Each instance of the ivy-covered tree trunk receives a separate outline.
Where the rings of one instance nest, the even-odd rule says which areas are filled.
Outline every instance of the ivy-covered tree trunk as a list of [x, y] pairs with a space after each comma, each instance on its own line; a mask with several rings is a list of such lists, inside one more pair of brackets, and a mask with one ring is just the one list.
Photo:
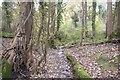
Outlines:
[[57, 31], [59, 31], [60, 26], [62, 18], [62, 13], [61, 15], [62, 11], [62, 0], [59, 0], [57, 6]]
[[14, 64], [14, 69], [15, 71], [19, 71], [19, 68], [21, 64], [24, 64], [27, 68], [34, 62], [30, 62], [32, 61], [32, 41], [31, 36], [32, 38], [33, 21], [33, 4], [34, 6], [33, 2], [20, 2], [20, 16], [19, 25], [17, 31], [17, 33], [11, 45], [11, 48], [15, 49], [11, 51], [10, 52], [10, 57], [7, 59], [10, 64]]
[[92, 5], [93, 6], [92, 9], [93, 7], [92, 12], [92, 35], [93, 33], [92, 37], [94, 38], [96, 34], [96, 28], [95, 24], [96, 12], [96, 0], [93, 0]]
[[111, 33], [112, 35], [113, 28], [112, 17], [112, 0], [111, 1], [109, 0], [108, 0], [107, 5], [107, 27], [106, 25], [107, 29], [107, 37], [111, 38], [110, 37]]

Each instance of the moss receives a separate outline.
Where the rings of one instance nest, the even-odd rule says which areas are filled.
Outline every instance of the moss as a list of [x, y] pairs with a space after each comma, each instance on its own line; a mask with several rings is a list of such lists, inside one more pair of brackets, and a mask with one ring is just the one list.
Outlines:
[[101, 70], [102, 71], [108, 70], [113, 71], [117, 71], [118, 67], [118, 66], [112, 63], [106, 63], [102, 65]]
[[[100, 56], [96, 59], [96, 61], [97, 63], [103, 66], [101, 66], [101, 71], [110, 70], [117, 70], [118, 68], [117, 64], [115, 62], [118, 62], [118, 60], [117, 56], [111, 59], [106, 55], [104, 54]], [[110, 62], [110, 60], [113, 61], [113, 62]]]
[[91, 78], [90, 74], [88, 73], [87, 72], [83, 67], [83, 66], [79, 64], [75, 58], [69, 53], [67, 53], [66, 56], [67, 58], [71, 63], [73, 67], [74, 72], [77, 77], [81, 79], [86, 78]]
[[109, 57], [107, 55], [103, 54], [104, 55], [99, 56], [96, 60], [97, 63], [102, 64], [107, 63], [109, 61]]
[[6, 79], [11, 78], [12, 72], [12, 66], [5, 60], [3, 60], [2, 63], [2, 79], [6, 80], [4, 79], [8, 78]]

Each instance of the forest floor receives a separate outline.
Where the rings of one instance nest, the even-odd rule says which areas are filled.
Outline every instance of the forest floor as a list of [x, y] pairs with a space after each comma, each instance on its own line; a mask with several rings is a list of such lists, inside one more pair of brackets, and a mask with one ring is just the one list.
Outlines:
[[[105, 43], [103, 44], [92, 44], [88, 45], [88, 44], [82, 46], [76, 45], [72, 47], [65, 47], [61, 46], [57, 49], [49, 49], [47, 55], [47, 60], [46, 64], [44, 68], [39, 74], [34, 76], [34, 77], [39, 78], [37, 77], [44, 78], [73, 78], [76, 76], [74, 76], [72, 68], [70, 63], [67, 59], [65, 55], [67, 52], [71, 52], [71, 53], [84, 68], [93, 78], [105, 78], [109, 77], [115, 78], [113, 77], [118, 77], [118, 63], [119, 65], [118, 58], [119, 53], [118, 50], [118, 45], [113, 43]], [[2, 43], [6, 46], [8, 43], [9, 45], [9, 39], [3, 39], [4, 42]]]

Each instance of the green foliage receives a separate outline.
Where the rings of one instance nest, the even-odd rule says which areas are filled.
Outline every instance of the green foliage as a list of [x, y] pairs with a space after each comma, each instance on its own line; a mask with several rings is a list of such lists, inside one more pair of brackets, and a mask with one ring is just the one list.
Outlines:
[[109, 40], [110, 40], [114, 38], [116, 39], [120, 37], [120, 29], [117, 29], [113, 32], [112, 33], [109, 37], [108, 36]]
[[3, 13], [2, 18], [2, 28], [3, 26], [2, 30], [8, 32], [12, 31], [11, 30], [11, 25], [13, 18], [12, 9], [13, 11], [12, 7], [13, 8], [12, 4], [14, 3], [10, 2], [3, 2], [2, 5], [2, 15]]
[[79, 41], [80, 35], [79, 29], [77, 28], [72, 29], [68, 28], [69, 29], [64, 29], [64, 31], [62, 30], [60, 31], [56, 34], [55, 45], [58, 45], [71, 44]]
[[99, 12], [97, 13], [99, 13], [99, 17], [102, 19], [105, 19], [106, 17], [106, 11], [104, 6], [102, 5], [98, 5]]
[[66, 34], [62, 31], [60, 31], [55, 34], [55, 38], [61, 41], [65, 39], [66, 38]]
[[0, 35], [0, 37], [13, 37], [14, 35], [14, 33], [10, 32], [1, 32]]
[[6, 79], [11, 78], [12, 72], [12, 66], [5, 60], [3, 60], [2, 63], [2, 77], [3, 79], [8, 78]]
[[75, 27], [77, 27], [77, 23], [79, 20], [78, 15], [75, 11], [74, 13], [75, 14], [71, 17], [73, 21]]
[[94, 42], [99, 43], [100, 42], [107, 41], [107, 38], [105, 38], [105, 32], [100, 32], [98, 33], [97, 31], [96, 36], [94, 39], [90, 38], [90, 35], [89, 38], [84, 39], [83, 41], [86, 42]]
[[65, 43], [66, 41], [67, 35], [62, 31], [58, 31], [55, 35], [55, 45], [61, 45]]
[[79, 64], [75, 58], [69, 53], [67, 53], [66, 56], [69, 61], [70, 59], [71, 64], [72, 62], [73, 69], [75, 73], [75, 76], [76, 74], [78, 78], [82, 79], [83, 77], [83, 79], [86, 78], [91, 78], [90, 74], [88, 73], [87, 72], [83, 67], [83, 66]]

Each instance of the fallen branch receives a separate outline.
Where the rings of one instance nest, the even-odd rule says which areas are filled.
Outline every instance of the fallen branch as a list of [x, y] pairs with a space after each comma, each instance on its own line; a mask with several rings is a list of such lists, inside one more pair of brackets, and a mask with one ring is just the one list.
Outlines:
[[[96, 45], [109, 43], [117, 44], [120, 43], [120, 42], [119, 38], [118, 40], [112, 40], [99, 42], [95, 43], [96, 42], [83, 42], [82, 46], [91, 45]], [[79, 46], [79, 42], [74, 42], [76, 43], [73, 43], [69, 45], [64, 45], [57, 48], [59, 48], [63, 49], [66, 48], [70, 48], [74, 47]]]

